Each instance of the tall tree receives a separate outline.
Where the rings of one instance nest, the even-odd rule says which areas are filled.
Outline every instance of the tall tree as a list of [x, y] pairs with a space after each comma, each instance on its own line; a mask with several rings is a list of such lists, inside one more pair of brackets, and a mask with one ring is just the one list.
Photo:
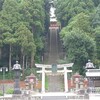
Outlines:
[[83, 0], [85, 1], [81, 0], [64, 0], [62, 3], [62, 0], [57, 0], [57, 8], [56, 12], [57, 14], [58, 20], [60, 20], [62, 27], [67, 25], [70, 19], [74, 16], [82, 12], [86, 13], [90, 13], [94, 11], [94, 2], [93, 4], [92, 0]]
[[100, 0], [92, 0], [94, 3], [96, 7], [100, 4]]
[[24, 0], [22, 4], [23, 5], [22, 8], [23, 6], [22, 12], [24, 16], [25, 14], [25, 21], [27, 19], [29, 23], [31, 32], [32, 32], [34, 36], [34, 40], [36, 44], [36, 47], [37, 51], [36, 49], [37, 52], [35, 53], [39, 54], [37, 53], [41, 53], [41, 51], [43, 48], [44, 47], [43, 40], [44, 32], [45, 34], [44, 30], [45, 26], [44, 28], [45, 20], [45, 9], [44, 0], [30, 0], [26, 1], [28, 0]]
[[96, 28], [95, 29], [95, 38], [97, 51], [97, 59], [96, 61], [98, 68], [100, 64], [100, 26]]
[[94, 28], [100, 26], [100, 3], [96, 9], [95, 14], [94, 12], [94, 17], [92, 23], [92, 24]]
[[[24, 67], [25, 67], [25, 56], [27, 56], [29, 52], [31, 53], [31, 58], [33, 60], [34, 54], [35, 54], [35, 43], [34, 42], [33, 36], [29, 29], [24, 24], [21, 24], [18, 29], [16, 30], [17, 42], [20, 46], [21, 47], [21, 54], [22, 54], [22, 67], [24, 72]], [[33, 65], [31, 64], [31, 67], [33, 67]], [[32, 63], [32, 62], [31, 62]]]
[[4, 0], [0, 0], [0, 10], [2, 10], [2, 5], [3, 7]]
[[81, 69], [82, 69], [88, 59], [94, 59], [95, 57], [96, 49], [96, 45], [94, 40], [86, 34], [84, 33], [82, 32], [84, 31], [76, 30], [75, 29], [69, 32], [66, 32], [66, 34], [64, 38], [63, 37], [64, 45], [66, 48], [66, 55], [67, 59], [69, 62], [73, 62], [74, 64], [74, 68], [73, 66], [74, 72], [76, 71], [79, 71], [80, 74], [83, 74]]
[[14, 0], [5, 0], [2, 7], [2, 11], [0, 13], [1, 17], [0, 15], [0, 23], [1, 21], [0, 26], [0, 32], [2, 35], [3, 37], [4, 35], [4, 40], [3, 41], [4, 43], [9, 45], [9, 70], [11, 70], [11, 54], [12, 50], [11, 52], [12, 44], [14, 44], [15, 40], [14, 41], [13, 35], [15, 31], [16, 24], [19, 18], [18, 7], [19, 9], [19, 7], [16, 1]]
[[12, 44], [13, 46], [16, 42], [16, 40], [13, 35], [14, 34], [12, 34], [8, 32], [7, 32], [3, 34], [3, 41], [4, 43], [9, 45], [9, 68], [10, 72], [12, 68], [11, 62], [12, 58]]

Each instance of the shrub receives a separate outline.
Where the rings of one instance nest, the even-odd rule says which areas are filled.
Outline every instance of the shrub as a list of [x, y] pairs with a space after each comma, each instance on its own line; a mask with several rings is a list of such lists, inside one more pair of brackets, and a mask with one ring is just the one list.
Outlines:
[[8, 89], [6, 92], [6, 94], [13, 94], [14, 90], [12, 89]]
[[0, 96], [3, 96], [3, 94], [0, 90]]

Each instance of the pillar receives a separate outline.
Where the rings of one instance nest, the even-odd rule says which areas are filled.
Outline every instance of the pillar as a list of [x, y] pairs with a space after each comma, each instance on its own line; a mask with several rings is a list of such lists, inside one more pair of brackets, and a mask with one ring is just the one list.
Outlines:
[[42, 88], [41, 92], [45, 92], [45, 67], [42, 67]]
[[67, 70], [65, 66], [64, 68], [64, 84], [65, 92], [68, 92], [68, 82], [67, 75], [67, 71], [65, 70]]

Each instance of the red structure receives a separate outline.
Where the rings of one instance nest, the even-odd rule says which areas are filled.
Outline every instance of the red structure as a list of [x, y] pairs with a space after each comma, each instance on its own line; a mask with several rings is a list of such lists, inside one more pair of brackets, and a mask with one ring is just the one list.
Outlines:
[[79, 84], [79, 89], [81, 84], [80, 83], [84, 84], [83, 85], [83, 88], [87, 88], [88, 86], [88, 80], [81, 75], [80, 75], [77, 73], [73, 75], [71, 80], [68, 80], [68, 88], [71, 89], [75, 89], [76, 88], [76, 84]]
[[59, 29], [60, 27], [60, 25], [56, 22], [58, 21], [52, 21], [51, 20], [49, 29]]

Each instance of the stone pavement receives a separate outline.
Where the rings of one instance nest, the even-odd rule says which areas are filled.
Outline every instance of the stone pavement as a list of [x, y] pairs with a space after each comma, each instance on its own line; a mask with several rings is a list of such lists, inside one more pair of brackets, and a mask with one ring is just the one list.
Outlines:
[[64, 78], [63, 80], [64, 76], [62, 75], [48, 75], [48, 89], [49, 87], [48, 92], [63, 92], [64, 90]]
[[67, 100], [66, 97], [63, 96], [59, 97], [55, 96], [55, 97], [48, 96], [50, 97], [43, 97], [42, 100]]
[[[36, 93], [29, 95], [22, 95], [14, 98], [14, 96], [12, 99], [12, 95], [6, 95], [5, 94], [4, 99], [2, 98], [4, 97], [0, 97], [0, 100], [21, 100], [25, 99], [23, 100], [87, 100], [89, 99], [85, 99], [84, 96], [77, 95], [74, 93], [68, 93], [60, 92], [56, 92], [54, 93], [51, 92], [47, 93]], [[90, 100], [95, 100], [91, 98]], [[98, 100], [100, 99], [95, 99]]]

